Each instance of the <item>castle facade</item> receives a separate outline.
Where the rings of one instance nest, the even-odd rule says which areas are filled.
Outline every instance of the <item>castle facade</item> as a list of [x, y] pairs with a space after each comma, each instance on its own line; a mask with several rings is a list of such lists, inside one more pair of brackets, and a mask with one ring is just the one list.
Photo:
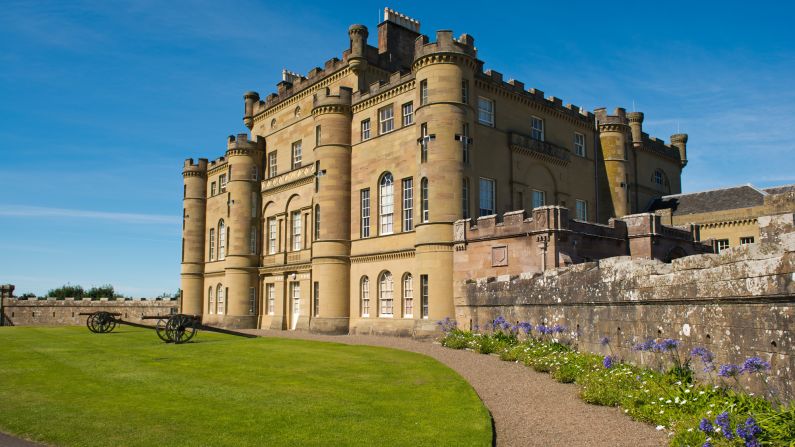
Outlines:
[[551, 205], [569, 208], [575, 220], [605, 223], [611, 218], [643, 211], [657, 197], [680, 193], [680, 174], [686, 163], [687, 134], [672, 135], [670, 145], [642, 131], [643, 113], [617, 109], [611, 114], [602, 108], [590, 113], [513, 79], [506, 82], [499, 72], [484, 69], [471, 36], [453, 37], [452, 31], [438, 31], [433, 42], [420, 32], [419, 22], [387, 9], [377, 31], [377, 46], [368, 44], [369, 30], [361, 24], [349, 27], [350, 47], [304, 76], [285, 71], [277, 92], [262, 98], [255, 92], [245, 93], [243, 122], [250, 132], [229, 137], [224, 155], [212, 161], [188, 159], [184, 166], [184, 208], [181, 312], [202, 315], [206, 324], [242, 328], [306, 329], [331, 333], [422, 333], [434, 330], [436, 320], [454, 316], [454, 226], [456, 221]]

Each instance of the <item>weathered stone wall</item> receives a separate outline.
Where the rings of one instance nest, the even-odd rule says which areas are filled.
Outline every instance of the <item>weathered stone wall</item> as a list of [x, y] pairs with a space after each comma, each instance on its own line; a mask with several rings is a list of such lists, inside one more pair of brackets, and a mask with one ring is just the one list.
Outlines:
[[[746, 357], [758, 355], [772, 364], [773, 384], [787, 396], [795, 397], [791, 381], [795, 378], [795, 334], [795, 233], [784, 234], [764, 227], [761, 234], [771, 234], [760, 243], [732, 248], [719, 255], [707, 254], [684, 257], [667, 264], [658, 261], [616, 257], [544, 272], [470, 280], [461, 285], [462, 295], [456, 297], [456, 316], [461, 326], [482, 325], [500, 315], [511, 321], [528, 321], [532, 323], [564, 324], [577, 333], [579, 346], [585, 350], [607, 353], [599, 343], [601, 337], [609, 336], [612, 348], [628, 359], [641, 362], [651, 360], [629, 350], [631, 346], [648, 338], [675, 338], [684, 342], [680, 352], [686, 353], [694, 346], [705, 346], [716, 353], [718, 363], [740, 362]], [[792, 227], [793, 215], [762, 220], [768, 225], [781, 229]]]
[[69, 298], [62, 300], [51, 298], [45, 300], [31, 299], [3, 298], [3, 324], [7, 326], [71, 325], [83, 325], [86, 321], [86, 316], [79, 316], [80, 313], [101, 311], [118, 312], [124, 320], [136, 323], [152, 324], [151, 321], [144, 321], [139, 317], [144, 316], [166, 315], [178, 312], [178, 300], [159, 301], [155, 300], [109, 300], [73, 299]]

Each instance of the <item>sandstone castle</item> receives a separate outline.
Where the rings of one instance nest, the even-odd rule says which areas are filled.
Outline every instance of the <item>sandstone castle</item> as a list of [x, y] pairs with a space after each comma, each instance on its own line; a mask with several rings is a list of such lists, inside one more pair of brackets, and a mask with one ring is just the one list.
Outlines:
[[[454, 316], [454, 273], [477, 267], [476, 253], [455, 257], [465, 239], [490, 240], [499, 236], [499, 224], [492, 216], [512, 210], [536, 210], [532, 222], [521, 213], [513, 227], [548, 236], [533, 238], [533, 250], [543, 250], [542, 268], [621, 254], [640, 253], [648, 257], [669, 258], [702, 251], [688, 230], [668, 231], [669, 246], [663, 254], [636, 242], [655, 233], [638, 230], [660, 224], [652, 218], [622, 222], [610, 219], [644, 211], [656, 198], [681, 193], [680, 173], [686, 164], [687, 134], [672, 134], [669, 145], [643, 132], [643, 113], [597, 109], [592, 113], [512, 79], [505, 81], [501, 73], [484, 69], [471, 35], [453, 36], [451, 31], [437, 31], [434, 41], [420, 33], [420, 22], [387, 9], [373, 45], [368, 28], [360, 24], [349, 27], [350, 47], [305, 75], [285, 71], [276, 92], [262, 99], [257, 92], [245, 92], [243, 122], [251, 132], [229, 137], [223, 157], [184, 162], [184, 192], [181, 312], [203, 315], [205, 323], [240, 328], [306, 329], [334, 333], [359, 332], [420, 333], [432, 330], [436, 320]], [[506, 254], [492, 248], [482, 256], [496, 266]], [[552, 250], [561, 237], [576, 246]], [[478, 217], [481, 221], [477, 233], [468, 233]]]

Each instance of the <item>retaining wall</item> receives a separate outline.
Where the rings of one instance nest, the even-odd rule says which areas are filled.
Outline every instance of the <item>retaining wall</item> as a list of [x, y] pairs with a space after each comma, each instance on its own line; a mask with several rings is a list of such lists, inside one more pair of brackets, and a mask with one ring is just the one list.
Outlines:
[[167, 315], [178, 311], [178, 300], [161, 301], [151, 300], [114, 300], [104, 299], [96, 300], [67, 298], [61, 301], [51, 297], [45, 300], [34, 299], [3, 298], [3, 324], [9, 326], [67, 325], [84, 325], [87, 317], [78, 315], [81, 313], [102, 311], [117, 312], [121, 314], [120, 318], [131, 322], [151, 324], [140, 319], [141, 316]]

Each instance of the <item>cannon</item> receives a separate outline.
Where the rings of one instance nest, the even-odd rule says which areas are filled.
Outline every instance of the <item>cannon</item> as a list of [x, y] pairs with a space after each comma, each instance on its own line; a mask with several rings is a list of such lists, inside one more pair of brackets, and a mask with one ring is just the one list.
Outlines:
[[167, 343], [181, 344], [190, 341], [195, 336], [199, 329], [249, 338], [253, 338], [257, 336], [219, 328], [202, 324], [202, 317], [198, 315], [176, 314], [156, 316], [142, 316], [141, 320], [158, 320], [154, 327], [146, 325], [123, 320], [120, 313], [103, 311], [89, 313], [80, 313], [81, 316], [87, 316], [86, 324], [91, 333], [108, 333], [114, 330], [117, 325], [121, 324], [150, 329], [154, 328], [157, 335], [161, 340]]

